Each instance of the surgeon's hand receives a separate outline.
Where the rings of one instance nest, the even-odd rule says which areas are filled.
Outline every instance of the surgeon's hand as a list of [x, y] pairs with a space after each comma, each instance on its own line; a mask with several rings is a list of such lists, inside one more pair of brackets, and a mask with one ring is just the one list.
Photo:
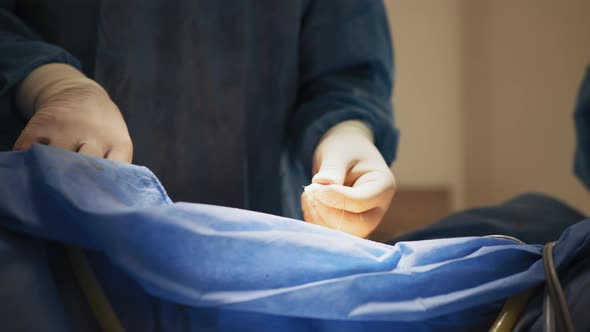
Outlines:
[[29, 74], [25, 80], [17, 87], [16, 98], [19, 109], [24, 116], [30, 119], [14, 145], [14, 150], [25, 150], [35, 143], [45, 144], [97, 157], [131, 163], [133, 150], [132, 144], [126, 124], [119, 110], [102, 87], [73, 67], [63, 64], [47, 64], [39, 67]]
[[365, 124], [359, 121], [346, 121], [335, 126], [326, 133], [318, 145], [314, 153], [312, 184], [306, 187], [301, 199], [304, 217], [305, 221], [343, 231], [361, 237], [366, 237], [378, 226], [389, 206], [394, 195], [396, 186], [393, 174], [378, 150], [374, 145], [372, 132]]

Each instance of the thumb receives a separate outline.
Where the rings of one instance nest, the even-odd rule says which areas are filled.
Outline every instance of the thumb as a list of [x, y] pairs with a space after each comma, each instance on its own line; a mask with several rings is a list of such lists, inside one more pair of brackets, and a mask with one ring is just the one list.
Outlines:
[[319, 168], [318, 172], [314, 175], [312, 179], [312, 183], [328, 185], [326, 184], [332, 184], [343, 185], [345, 181], [346, 175], [348, 171], [348, 163], [344, 161], [334, 157], [331, 158], [327, 156], [322, 161]]

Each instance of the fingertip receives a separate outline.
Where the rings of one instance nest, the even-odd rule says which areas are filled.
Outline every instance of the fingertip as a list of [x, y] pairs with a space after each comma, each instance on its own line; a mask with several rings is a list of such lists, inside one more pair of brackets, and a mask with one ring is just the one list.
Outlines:
[[313, 219], [311, 209], [311, 204], [310, 202], [311, 198], [309, 193], [308, 192], [304, 192], [301, 196], [301, 207], [304, 221], [308, 222], [313, 223]]
[[312, 183], [327, 185], [332, 184], [342, 185], [344, 183], [348, 169], [349, 169], [347, 163], [332, 160], [330, 161], [324, 161], [321, 165], [318, 171], [312, 178]]
[[332, 176], [318, 173], [312, 179], [312, 183], [319, 184], [327, 185], [332, 184], [338, 184], [336, 179]]
[[309, 185], [304, 187], [304, 194], [312, 195], [323, 190], [329, 186], [334, 186], [329, 184], [312, 183]]
[[346, 170], [340, 170], [329, 167], [326, 169], [322, 169], [312, 177], [312, 183], [320, 184], [325, 185], [332, 185], [330, 184], [343, 185], [346, 175]]

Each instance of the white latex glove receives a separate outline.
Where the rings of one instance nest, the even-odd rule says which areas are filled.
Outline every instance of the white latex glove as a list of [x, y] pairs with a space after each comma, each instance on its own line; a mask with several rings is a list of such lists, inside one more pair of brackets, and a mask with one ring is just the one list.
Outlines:
[[308, 222], [340, 230], [361, 237], [367, 237], [378, 226], [389, 206], [394, 195], [396, 186], [393, 174], [374, 144], [371, 130], [363, 123], [359, 121], [346, 121], [335, 126], [326, 133], [314, 151], [312, 184], [306, 187], [301, 199], [304, 219]]
[[39, 67], [29, 74], [22, 83], [18, 86], [16, 94], [17, 103], [22, 114], [30, 120], [16, 141], [14, 150], [26, 150], [34, 143], [44, 144], [98, 157], [131, 163], [133, 150], [132, 143], [124, 120], [119, 110], [103, 88], [73, 67], [63, 64], [48, 64]]

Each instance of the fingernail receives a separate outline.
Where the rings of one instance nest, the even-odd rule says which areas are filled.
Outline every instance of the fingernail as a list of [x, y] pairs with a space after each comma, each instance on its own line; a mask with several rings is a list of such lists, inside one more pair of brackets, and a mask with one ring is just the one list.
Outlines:
[[319, 173], [315, 175], [312, 180], [313, 183], [326, 184], [332, 184], [336, 182], [335, 178], [329, 174], [321, 174]]

